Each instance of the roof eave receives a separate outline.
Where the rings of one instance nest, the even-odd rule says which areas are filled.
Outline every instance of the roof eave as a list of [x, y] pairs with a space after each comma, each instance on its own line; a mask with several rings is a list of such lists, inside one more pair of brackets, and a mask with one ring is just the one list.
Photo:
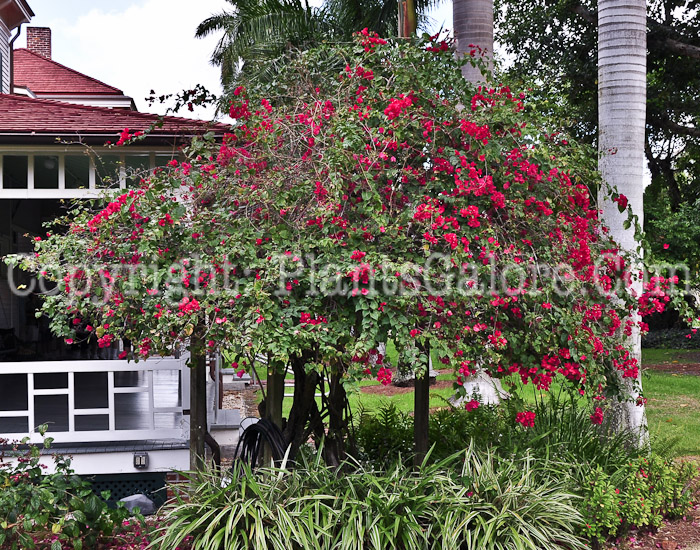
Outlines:
[[[0, 133], [0, 144], [5, 145], [64, 145], [68, 143], [79, 143], [96, 146], [102, 146], [109, 142], [113, 143], [119, 139], [119, 133], [48, 132], [44, 133], [21, 132], [6, 132]], [[207, 132], [180, 134], [164, 132], [165, 133], [149, 133], [140, 143], [144, 145], [161, 145], [174, 146], [184, 144], [198, 135], [202, 135]], [[223, 138], [224, 132], [212, 130], [215, 138], [219, 140]]]
[[6, 4], [1, 0], [0, 1], [0, 14], [8, 27], [10, 31], [25, 23], [29, 23], [35, 14], [31, 9], [26, 0], [11, 0]]

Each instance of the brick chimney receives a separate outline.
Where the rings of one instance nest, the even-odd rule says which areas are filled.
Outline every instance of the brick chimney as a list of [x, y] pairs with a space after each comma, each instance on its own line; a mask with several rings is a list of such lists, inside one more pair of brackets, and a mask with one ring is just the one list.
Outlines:
[[27, 49], [34, 53], [51, 60], [52, 53], [51, 50], [51, 29], [47, 27], [27, 27]]

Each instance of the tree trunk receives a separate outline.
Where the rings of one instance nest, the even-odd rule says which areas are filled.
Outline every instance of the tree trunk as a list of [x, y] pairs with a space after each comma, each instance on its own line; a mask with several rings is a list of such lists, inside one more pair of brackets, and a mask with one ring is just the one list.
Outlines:
[[[458, 56], [468, 56], [472, 50], [479, 48], [484, 52], [487, 69], [492, 70], [493, 44], [493, 0], [453, 0], [453, 24], [456, 41], [456, 51]], [[467, 80], [473, 83], [483, 82], [483, 77], [479, 69], [468, 63], [462, 67], [462, 73]], [[478, 49], [476, 55], [479, 56]]]
[[[646, 97], [646, 8], [644, 0], [600, 0], [598, 4], [598, 66], [600, 171], [605, 182], [627, 197], [634, 214], [639, 217], [639, 224], [643, 226], [643, 181]], [[616, 204], [601, 196], [601, 206], [604, 220], [611, 230], [611, 235], [624, 250], [636, 250], [638, 243], [635, 237], [635, 228], [624, 229], [623, 223], [627, 218], [627, 212], [620, 213]], [[646, 425], [644, 408], [632, 402], [620, 403], [621, 425], [639, 433], [641, 438], [645, 439]], [[641, 363], [641, 337], [637, 328], [630, 338], [634, 355]], [[627, 389], [632, 390], [632, 383], [627, 383]], [[634, 290], [641, 291], [640, 282]], [[641, 388], [641, 377], [638, 381]]]
[[417, 27], [417, 17], [415, 0], [399, 0], [398, 5], [398, 34], [399, 38], [409, 38], [415, 35]]
[[282, 412], [285, 387], [284, 385], [285, 375], [284, 371], [279, 371], [270, 357], [268, 357], [267, 378], [267, 391], [265, 409], [265, 417], [277, 425], [282, 430]]
[[205, 352], [193, 346], [191, 351], [190, 382], [190, 469], [194, 471], [202, 469], [205, 463], [205, 441], [207, 430], [206, 381], [207, 373]]
[[[485, 53], [485, 59], [488, 69], [492, 70], [493, 64], [492, 60], [494, 39], [493, 34], [493, 0], [453, 0], [453, 24], [456, 41], [456, 52], [458, 56], [468, 56], [472, 50], [479, 48]], [[500, 381], [492, 379], [478, 366], [476, 372], [464, 381], [464, 387], [467, 401], [471, 400], [474, 394], [479, 394], [481, 403], [494, 404], [500, 403], [500, 396], [504, 394]], [[462, 67], [462, 73], [465, 78], [474, 84], [482, 83], [484, 78], [479, 69], [466, 62]], [[462, 400], [456, 400], [461, 406]]]
[[429, 439], [429, 397], [430, 381], [428, 368], [425, 373], [415, 378], [414, 395], [414, 465], [418, 466], [422, 464], [428, 451]]
[[313, 371], [307, 374], [305, 368], [308, 357], [303, 355], [299, 357], [292, 357], [290, 360], [295, 382], [293, 402], [288, 421], [283, 432], [287, 444], [291, 446], [289, 457], [293, 461], [297, 453], [306, 440], [308, 429], [323, 436], [323, 426], [316, 426], [317, 422], [315, 394], [319, 379], [318, 374]]

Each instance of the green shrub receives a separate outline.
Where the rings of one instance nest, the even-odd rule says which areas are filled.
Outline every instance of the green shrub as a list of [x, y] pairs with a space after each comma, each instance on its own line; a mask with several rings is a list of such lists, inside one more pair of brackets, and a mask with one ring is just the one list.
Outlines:
[[500, 460], [491, 452], [478, 453], [471, 447], [464, 452], [415, 470], [397, 463], [387, 470], [377, 471], [354, 465], [340, 471], [326, 467], [319, 460], [292, 470], [252, 470], [238, 463], [227, 481], [217, 472], [195, 473], [191, 478], [196, 489], [185, 498], [178, 497], [166, 507], [166, 515], [154, 547], [171, 550], [191, 536], [193, 547], [201, 550], [284, 549], [400, 550], [462, 548], [468, 550], [497, 550], [515, 548], [533, 550], [565, 548], [572, 550], [586, 547], [575, 533], [583, 525], [581, 516], [572, 503], [575, 498], [553, 479], [545, 479], [537, 472], [532, 458]]
[[[478, 448], [486, 448], [495, 444], [506, 430], [497, 407], [482, 406], [472, 411], [449, 407], [438, 410], [429, 416], [429, 442], [432, 448], [431, 454], [432, 460], [441, 460], [467, 448], [471, 442]], [[371, 463], [375, 468], [391, 464], [400, 457], [406, 464], [410, 463], [413, 451], [413, 417], [397, 408], [393, 402], [386, 402], [374, 412], [361, 411], [356, 421], [354, 433], [361, 458]]]
[[395, 461], [400, 457], [405, 461], [410, 461], [413, 450], [413, 418], [408, 414], [401, 411], [390, 401], [380, 407], [376, 412], [372, 413], [361, 409], [355, 424], [354, 435], [362, 458], [368, 460], [376, 467], [387, 466]]
[[586, 523], [585, 532], [593, 540], [598, 541], [627, 532], [631, 528], [659, 528], [664, 518], [678, 518], [686, 514], [691, 508], [691, 483], [696, 473], [696, 469], [688, 463], [676, 463], [658, 456], [653, 456], [648, 459], [641, 457], [629, 462], [623, 467], [610, 474], [606, 472], [598, 465], [583, 488], [585, 506], [583, 511]]
[[504, 433], [513, 429], [506, 430], [503, 421], [499, 408], [490, 406], [481, 406], [471, 411], [450, 407], [441, 409], [430, 415], [429, 426], [429, 442], [433, 446], [432, 455], [433, 459], [442, 459], [466, 448], [472, 441], [476, 448], [483, 449], [496, 446]]
[[[488, 449], [502, 461], [518, 461], [530, 456], [538, 465], [534, 473], [542, 482], [552, 478], [562, 480], [570, 492], [581, 497], [574, 503], [586, 519], [581, 534], [593, 541], [601, 541], [634, 528], [656, 528], [664, 518], [672, 519], [684, 515], [689, 509], [693, 466], [674, 463], [670, 458], [670, 441], [653, 442], [652, 449], [637, 446], [636, 436], [626, 432], [619, 432], [607, 421], [600, 425], [593, 424], [588, 410], [571, 401], [561, 401], [551, 398], [534, 405], [537, 421], [532, 428], [513, 428], [513, 416], [517, 410], [522, 410], [523, 403], [507, 402], [498, 407], [481, 406], [471, 411], [449, 408], [435, 412], [430, 419], [430, 440], [433, 447], [429, 460], [439, 460], [470, 445], [480, 449]], [[373, 465], [390, 463], [390, 453], [399, 449], [404, 456], [410, 456], [412, 417], [387, 404], [374, 415], [361, 415], [358, 428], [358, 442], [365, 456]], [[379, 446], [376, 441], [399, 441], [397, 433], [406, 434], [401, 444]], [[373, 439], [365, 436], [369, 433], [374, 434]]]
[[[109, 537], [121, 528], [123, 520], [132, 515], [122, 505], [115, 510], [108, 508], [105, 501], [109, 495], [105, 492], [102, 499], [94, 494], [90, 483], [75, 475], [70, 468], [70, 459], [55, 455], [55, 473], [45, 474], [40, 461], [40, 449], [33, 445], [26, 446], [27, 438], [19, 443], [27, 448], [21, 452], [18, 444], [12, 445], [9, 453], [14, 462], [0, 462], [0, 548], [14, 550], [40, 547], [63, 548], [62, 544], [70, 545], [76, 550], [96, 548], [100, 537]], [[4, 448], [9, 442], [0, 440], [0, 446], [3, 450], [2, 455], [7, 457]], [[51, 438], [46, 438], [44, 444], [45, 448], [50, 448]], [[41, 432], [46, 432], [43, 426]]]
[[674, 328], [670, 329], [660, 329], [649, 332], [642, 337], [642, 348], [675, 349], [695, 349], [700, 347], [700, 336], [697, 332], [693, 333], [689, 328]]

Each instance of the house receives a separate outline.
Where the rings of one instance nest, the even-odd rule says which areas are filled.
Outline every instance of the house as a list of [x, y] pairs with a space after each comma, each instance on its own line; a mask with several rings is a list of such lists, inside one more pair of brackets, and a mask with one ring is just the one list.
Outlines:
[[27, 39], [27, 48], [13, 50], [12, 90], [14, 94], [19, 94], [38, 99], [54, 100], [69, 103], [118, 109], [137, 110], [132, 98], [124, 95], [123, 91], [65, 66], [52, 59], [51, 28], [29, 27], [26, 29]]
[[[47, 320], [34, 317], [41, 289], [36, 279], [2, 266], [0, 270], [0, 439], [18, 440], [27, 435], [34, 443], [42, 440], [35, 427], [47, 423], [56, 450], [73, 456], [73, 466], [78, 474], [94, 475], [100, 489], [110, 488], [116, 495], [161, 487], [167, 473], [189, 467], [188, 440], [189, 378], [184, 358], [159, 358], [135, 364], [116, 359], [119, 348], [100, 353], [88, 346], [68, 345], [50, 335]], [[34, 14], [25, 0], [0, 0], [0, 62], [2, 76], [0, 94], [0, 255], [32, 251], [31, 237], [42, 233], [42, 224], [65, 210], [65, 199], [85, 199], [98, 196], [104, 187], [125, 188], [135, 179], [177, 157], [181, 146], [194, 134], [212, 131], [221, 136], [226, 126], [137, 112], [133, 100], [118, 89], [53, 61], [50, 28], [27, 28], [27, 49], [12, 49], [15, 40]], [[219, 412], [212, 394], [210, 423], [228, 429], [218, 435], [232, 438], [230, 431], [237, 429], [237, 416]], [[134, 131], [152, 130], [138, 144], [115, 148], [105, 144], [117, 142], [123, 129]]]

